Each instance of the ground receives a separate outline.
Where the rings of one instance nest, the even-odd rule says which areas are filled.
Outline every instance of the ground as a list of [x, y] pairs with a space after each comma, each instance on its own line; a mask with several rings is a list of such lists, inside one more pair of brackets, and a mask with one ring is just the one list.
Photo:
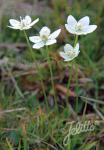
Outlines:
[[[0, 149], [3, 150], [96, 150], [104, 150], [104, 81], [104, 45], [103, 47], [104, 40], [103, 36], [104, 30], [104, 18], [103, 14], [104, 10], [104, 0], [88, 0], [86, 1], [82, 0], [78, 1], [70, 0], [30, 0], [32, 1], [25, 0], [21, 0], [17, 2], [14, 0], [1, 0], [0, 11], [0, 88]], [[62, 32], [58, 38], [58, 43], [49, 47], [49, 55], [51, 60], [53, 75], [54, 86], [56, 97], [56, 102], [54, 96], [54, 91], [51, 84], [51, 79], [49, 69], [49, 64], [46, 58], [46, 48], [44, 48], [40, 51], [34, 49], [32, 56], [29, 50], [23, 31], [12, 30], [8, 27], [10, 18], [19, 19], [19, 15], [23, 16], [27, 14], [30, 15], [33, 19], [40, 18], [40, 21], [31, 29], [26, 32], [28, 36], [36, 35], [44, 25], [48, 26], [53, 31], [61, 28]], [[59, 52], [62, 51], [65, 43], [73, 44], [74, 36], [66, 31], [64, 25], [66, 23], [67, 17], [70, 14], [79, 19], [84, 16], [89, 16], [91, 20], [91, 24], [97, 24], [98, 28], [94, 33], [79, 37], [80, 45], [80, 55], [74, 60], [66, 64], [59, 55]], [[87, 132], [81, 132], [74, 135], [69, 136], [67, 136], [75, 130], [71, 128], [71, 122], [73, 128], [77, 128], [76, 126], [78, 122], [83, 126], [87, 122], [89, 125]], [[46, 100], [45, 98], [41, 84], [39, 74], [41, 74], [42, 79], [46, 93]], [[90, 126], [94, 127], [94, 130], [90, 131]], [[36, 63], [38, 64], [40, 69], [38, 71]], [[64, 143], [66, 137], [66, 144]], [[34, 56], [35, 60], [32, 60]]]

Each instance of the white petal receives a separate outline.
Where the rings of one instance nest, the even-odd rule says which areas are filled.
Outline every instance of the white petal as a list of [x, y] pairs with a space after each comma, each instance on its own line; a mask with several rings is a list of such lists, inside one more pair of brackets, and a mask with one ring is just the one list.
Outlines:
[[49, 39], [56, 39], [59, 35], [61, 31], [61, 29], [59, 29], [57, 30], [51, 34], [50, 33]]
[[70, 61], [76, 57], [74, 57], [72, 58], [67, 55], [66, 53], [62, 52], [59, 53], [60, 55], [64, 60], [65, 61]]
[[84, 26], [88, 26], [90, 22], [89, 18], [90, 17], [86, 16], [82, 18], [77, 22], [83, 25]]
[[37, 43], [41, 41], [41, 38], [38, 36], [33, 36], [29, 37], [29, 40], [34, 43]]
[[65, 26], [68, 32], [72, 34], [75, 34], [76, 33], [74, 29], [74, 28], [67, 24], [65, 24]]
[[17, 28], [18, 27], [20, 26], [20, 22], [14, 19], [10, 19], [9, 21], [12, 26]]
[[68, 58], [63, 61], [70, 61], [74, 59], [75, 57], [71, 58]]
[[38, 18], [35, 20], [31, 23], [30, 22], [30, 26], [32, 26], [38, 22], [39, 20], [39, 18]]
[[27, 24], [30, 24], [31, 22], [31, 17], [27, 15], [26, 17], [25, 15], [25, 20]]
[[20, 29], [21, 30], [27, 30], [31, 28], [30, 26], [27, 26]]
[[65, 59], [68, 59], [68, 57], [66, 53], [64, 52], [59, 52], [60, 56]]
[[49, 28], [45, 26], [46, 27], [43, 27], [40, 31], [40, 36], [47, 35], [45, 36], [49, 36], [51, 31], [50, 30]]
[[71, 61], [76, 57], [71, 57], [73, 58], [69, 58], [63, 61]]
[[67, 23], [71, 25], [72, 27], [76, 27], [75, 26], [77, 23], [76, 19], [71, 15], [69, 15], [67, 21]]
[[89, 25], [87, 30], [85, 34], [91, 33], [96, 30], [97, 26], [98, 25]]
[[64, 50], [67, 54], [67, 50], [68, 51], [75, 49], [69, 44], [66, 44], [64, 47]]
[[70, 61], [74, 59], [74, 58], [78, 56], [78, 54], [73, 56], [69, 56], [64, 60], [66, 61]]
[[45, 45], [48, 45], [46, 46], [54, 44], [57, 42], [56, 39], [52, 39], [54, 40], [48, 40]]
[[43, 42], [39, 42], [33, 45], [34, 50], [35, 49], [39, 49], [43, 47], [44, 47], [44, 43]]
[[20, 27], [18, 27], [8, 26], [9, 28], [17, 30], [18, 29], [20, 29]]
[[83, 30], [81, 31], [76, 31], [75, 34], [78, 35], [83, 35], [87, 32], [84, 32]]

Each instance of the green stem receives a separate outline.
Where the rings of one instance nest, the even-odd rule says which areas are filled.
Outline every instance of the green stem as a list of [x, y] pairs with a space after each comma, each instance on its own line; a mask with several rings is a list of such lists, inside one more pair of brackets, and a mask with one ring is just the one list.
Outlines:
[[55, 107], [58, 112], [58, 110], [57, 101], [55, 89], [54, 85], [53, 74], [51, 62], [48, 49], [46, 46], [46, 49], [47, 59], [49, 66], [51, 78], [51, 81], [53, 92], [55, 103]]
[[70, 84], [72, 77], [72, 69], [73, 71], [72, 67], [73, 69], [73, 65], [72, 63], [71, 70], [69, 68], [69, 75], [70, 75], [68, 80], [67, 89], [66, 101], [67, 107], [69, 106], [68, 99], [68, 98], [70, 95], [70, 91], [69, 87], [70, 89]]
[[33, 50], [32, 49], [27, 35], [25, 31], [26, 30], [23, 30], [27, 43], [28, 46], [31, 54], [31, 55], [33, 62], [35, 58], [34, 55]]
[[27, 35], [25, 31], [26, 30], [23, 30], [24, 32], [25, 37], [30, 51], [32, 59], [33, 59], [33, 62], [34, 60], [39, 73], [40, 79], [41, 84], [44, 96], [47, 108], [48, 110], [48, 105], [47, 98], [45, 90], [44, 83], [42, 79], [42, 77], [39, 65], [38, 64], [35, 59], [36, 59], [32, 49]]
[[76, 70], [76, 78], [75, 76], [76, 80], [76, 89], [75, 87], [76, 95], [76, 113], [78, 109], [78, 68], [77, 64], [75, 64]]
[[75, 47], [78, 41], [78, 35], [76, 35], [75, 38], [74, 47]]
[[[76, 86], [75, 90], [78, 95], [78, 68], [77, 64], [75, 64], [76, 68]], [[78, 41], [78, 36], [77, 34], [75, 38], [74, 47], [75, 47]], [[78, 96], [76, 96], [76, 111], [78, 107]]]
[[[69, 92], [68, 91], [66, 97], [66, 101], [67, 107], [69, 105], [68, 102], [68, 98], [70, 95], [70, 91], [69, 91], [71, 79], [72, 78], [72, 74], [73, 66], [72, 68], [73, 64], [71, 67], [71, 71], [69, 73], [70, 76], [68, 81], [67, 88], [67, 89]], [[78, 41], [78, 35], [75, 36], [74, 47], [75, 47]], [[70, 70], [70, 69], [69, 68], [69, 70]]]

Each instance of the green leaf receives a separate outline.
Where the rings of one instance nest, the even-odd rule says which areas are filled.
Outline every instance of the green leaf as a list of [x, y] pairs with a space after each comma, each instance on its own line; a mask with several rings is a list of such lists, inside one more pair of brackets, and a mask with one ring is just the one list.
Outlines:
[[82, 149], [87, 150], [91, 150], [92, 147], [96, 145], [96, 142], [92, 142], [94, 143], [85, 144], [87, 145], [79, 150], [84, 150]]
[[18, 150], [21, 150], [21, 145], [19, 141], [19, 143]]
[[8, 140], [6, 139], [9, 149], [10, 150], [14, 150], [14, 149]]

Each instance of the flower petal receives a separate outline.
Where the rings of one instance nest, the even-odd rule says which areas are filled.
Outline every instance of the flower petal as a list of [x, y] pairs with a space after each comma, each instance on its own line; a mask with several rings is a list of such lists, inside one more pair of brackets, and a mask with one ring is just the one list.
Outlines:
[[27, 24], [30, 24], [31, 22], [31, 17], [27, 15], [26, 17], [25, 15], [25, 20]]
[[66, 54], [67, 53], [61, 52], [59, 53], [60, 55], [64, 60], [65, 61], [70, 61], [76, 57], [71, 57]]
[[12, 26], [16, 28], [18, 28], [20, 26], [20, 22], [14, 19], [10, 19], [9, 21]]
[[8, 26], [9, 28], [17, 30], [18, 29], [20, 29], [20, 27], [18, 27]]
[[41, 41], [41, 38], [38, 36], [33, 36], [29, 37], [29, 40], [34, 43], [37, 43]]
[[44, 26], [40, 31], [40, 36], [47, 35], [45, 36], [49, 36], [51, 31], [50, 30], [48, 27]]
[[82, 31], [84, 30], [80, 31], [76, 31], [75, 34], [78, 35], [85, 35], [86, 31]]
[[67, 54], [68, 51], [73, 50], [73, 48], [70, 44], [66, 44], [64, 47], [64, 50]]
[[72, 27], [76, 27], [75, 26], [77, 23], [76, 19], [71, 15], [69, 15], [67, 21], [67, 23], [71, 25]]
[[61, 31], [61, 29], [59, 29], [57, 30], [51, 34], [50, 33], [49, 39], [56, 39], [59, 35]]
[[77, 57], [79, 55], [77, 54], [78, 55], [68, 56], [66, 57], [65, 61], [70, 61]]
[[84, 26], [88, 26], [90, 22], [89, 18], [90, 17], [86, 16], [82, 18], [77, 22], [83, 25]]
[[65, 59], [69, 59], [66, 53], [64, 52], [59, 52], [60, 56]]
[[43, 42], [39, 42], [33, 45], [34, 50], [35, 49], [39, 49], [43, 47], [44, 47], [44, 43]]
[[74, 59], [75, 57], [71, 58], [68, 58], [63, 61], [70, 61]]
[[27, 30], [31, 28], [30, 26], [27, 26], [20, 29], [21, 30]]
[[45, 45], [48, 45], [46, 46], [54, 44], [58, 41], [55, 39], [51, 40], [48, 40]]
[[30, 24], [29, 26], [33, 26], [35, 24], [39, 21], [39, 18], [38, 18], [31, 23]]
[[97, 26], [98, 25], [89, 25], [87, 30], [85, 34], [91, 33], [96, 30]]
[[74, 28], [67, 24], [65, 24], [65, 26], [68, 32], [72, 34], [75, 34], [76, 33], [74, 29]]

